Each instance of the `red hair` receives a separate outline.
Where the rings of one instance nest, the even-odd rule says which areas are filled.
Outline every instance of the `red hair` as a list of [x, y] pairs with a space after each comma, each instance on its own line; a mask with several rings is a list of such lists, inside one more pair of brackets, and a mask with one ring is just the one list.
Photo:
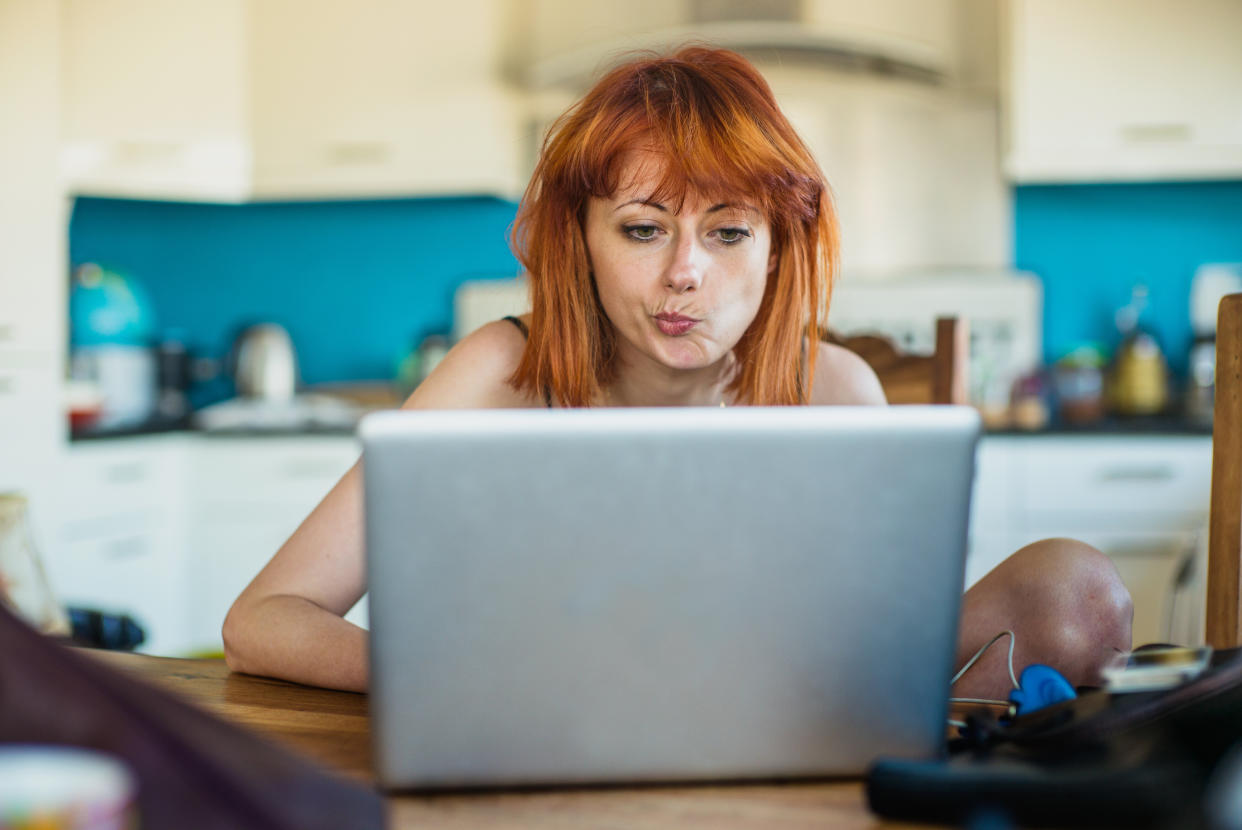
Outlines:
[[[587, 406], [615, 376], [615, 332], [600, 304], [590, 271], [583, 225], [589, 197], [609, 198], [618, 191], [625, 154], [637, 148], [652, 150], [665, 160], [663, 177], [651, 199], [680, 207], [688, 191], [714, 202], [744, 202], [757, 206], [769, 220], [777, 263], [755, 318], [733, 350], [739, 369], [728, 389], [739, 402], [768, 405], [809, 402], [821, 321], [831, 289], [837, 250], [837, 225], [826, 182], [814, 159], [778, 107], [767, 82], [745, 58], [726, 50], [692, 45], [667, 56], [645, 56], [614, 68], [552, 126], [517, 214], [511, 243], [529, 278], [532, 312], [529, 338], [511, 384], [539, 398], [546, 393], [565, 406]], [[800, 374], [804, 337], [810, 343], [807, 379]]]

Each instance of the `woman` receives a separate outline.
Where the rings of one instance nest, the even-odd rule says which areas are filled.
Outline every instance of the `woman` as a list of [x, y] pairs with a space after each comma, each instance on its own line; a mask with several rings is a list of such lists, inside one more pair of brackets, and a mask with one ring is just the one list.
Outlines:
[[[779, 110], [765, 81], [744, 58], [727, 51], [691, 46], [669, 56], [637, 59], [612, 71], [552, 128], [514, 224], [514, 247], [530, 279], [532, 310], [525, 318], [494, 321], [461, 340], [404, 405], [408, 409], [572, 406], [883, 405], [885, 401], [878, 379], [860, 357], [818, 338], [836, 265], [837, 227], [826, 182], [809, 152]], [[331, 687], [365, 691], [368, 683], [366, 633], [341, 618], [365, 591], [360, 470], [356, 467], [341, 480], [237, 599], [224, 624], [225, 654], [231, 669]], [[1129, 647], [1130, 600], [1110, 561], [1091, 547], [1069, 540], [1049, 540], [1021, 550], [966, 592], [958, 665], [1002, 629], [1016, 630], [1015, 663], [1050, 662], [1075, 683], [1094, 682], [1105, 659]], [[993, 649], [955, 686], [964, 697], [1004, 697], [1009, 684], [1004, 649]]]

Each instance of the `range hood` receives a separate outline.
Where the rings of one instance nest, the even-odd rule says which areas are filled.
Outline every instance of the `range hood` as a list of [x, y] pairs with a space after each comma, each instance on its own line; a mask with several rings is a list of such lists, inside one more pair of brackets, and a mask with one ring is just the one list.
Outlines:
[[529, 62], [522, 72], [524, 84], [531, 90], [584, 89], [604, 71], [638, 50], [665, 50], [685, 43], [705, 43], [738, 51], [756, 60], [775, 59], [814, 63], [830, 68], [904, 77], [932, 84], [942, 83], [951, 72], [950, 59], [942, 49], [884, 28], [809, 18], [800, 12], [801, 4], [787, 4], [788, 13], [772, 14], [772, 7], [754, 3], [749, 10], [732, 5], [728, 13], [702, 13], [702, 3], [692, 3], [684, 23], [639, 33], [632, 32], [592, 42]]

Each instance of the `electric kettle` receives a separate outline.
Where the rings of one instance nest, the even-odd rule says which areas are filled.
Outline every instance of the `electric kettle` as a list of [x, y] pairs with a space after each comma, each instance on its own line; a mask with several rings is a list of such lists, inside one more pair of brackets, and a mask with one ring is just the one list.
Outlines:
[[239, 334], [233, 345], [231, 364], [237, 393], [239, 397], [272, 401], [286, 401], [294, 399], [299, 383], [299, 375], [293, 342], [287, 330], [275, 323], [264, 323], [248, 327]]

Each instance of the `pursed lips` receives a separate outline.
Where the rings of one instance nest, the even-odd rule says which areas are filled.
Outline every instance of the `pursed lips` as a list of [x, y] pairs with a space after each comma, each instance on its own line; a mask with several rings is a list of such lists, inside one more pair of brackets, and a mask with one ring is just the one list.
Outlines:
[[653, 316], [658, 328], [667, 336], [680, 336], [686, 334], [699, 323], [699, 319], [672, 312], [662, 312]]

